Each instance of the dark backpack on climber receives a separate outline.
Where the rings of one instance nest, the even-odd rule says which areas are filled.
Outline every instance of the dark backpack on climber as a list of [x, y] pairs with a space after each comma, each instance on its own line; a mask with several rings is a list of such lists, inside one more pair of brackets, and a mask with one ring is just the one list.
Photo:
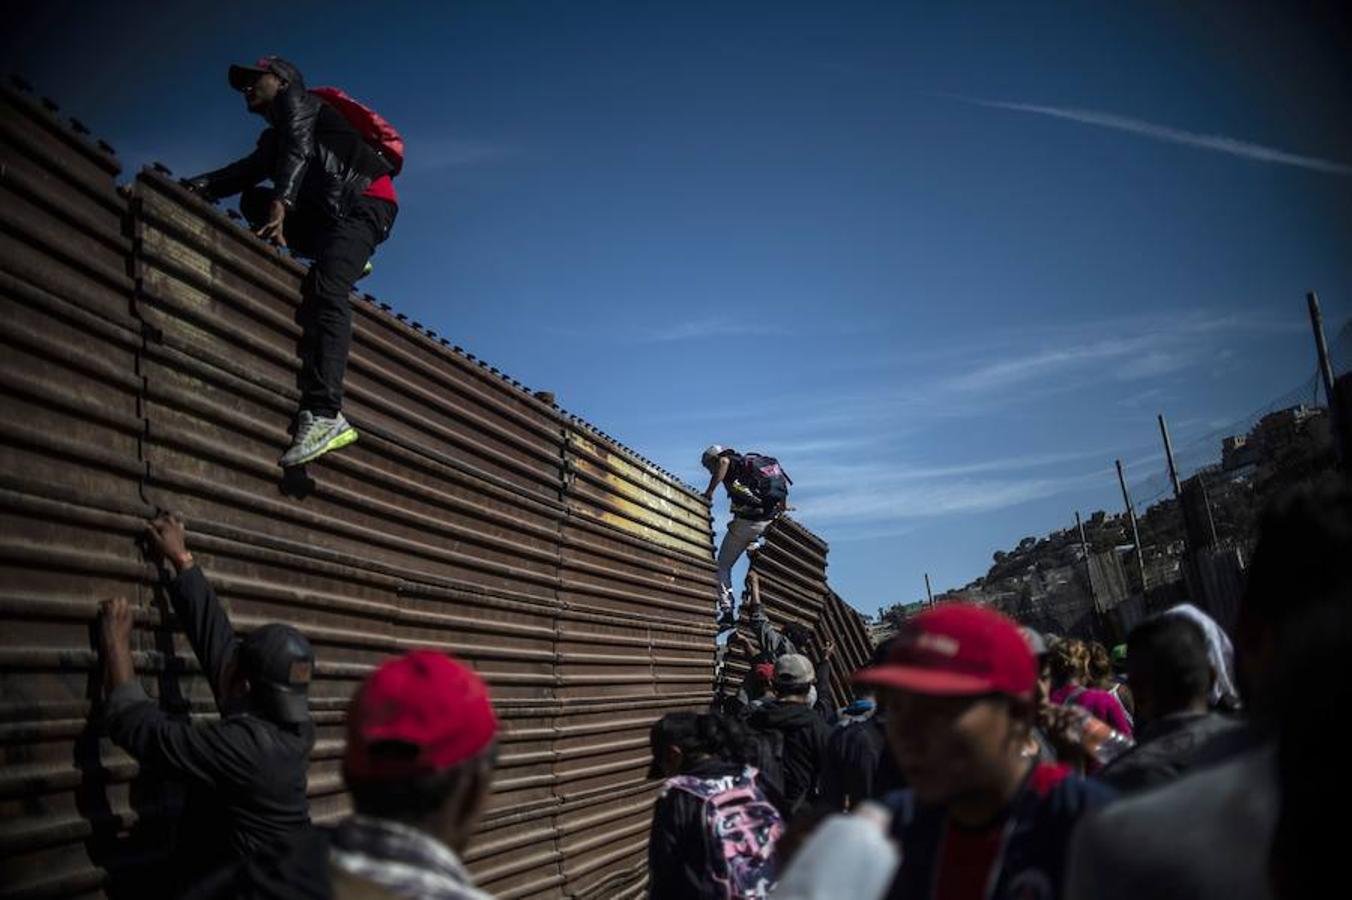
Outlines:
[[761, 499], [763, 516], [771, 518], [783, 512], [787, 502], [789, 487], [793, 482], [774, 457], [752, 452], [741, 456], [739, 470], [736, 474], [739, 481], [755, 493]]

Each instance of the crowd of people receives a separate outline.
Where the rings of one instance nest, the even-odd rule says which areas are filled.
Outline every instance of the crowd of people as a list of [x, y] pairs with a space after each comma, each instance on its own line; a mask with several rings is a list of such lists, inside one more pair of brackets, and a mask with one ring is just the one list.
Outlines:
[[[664, 898], [891, 898], [1304, 897], [1334, 882], [1336, 828], [1328, 825], [1349, 792], [1336, 764], [1333, 721], [1345, 695], [1344, 661], [1352, 650], [1352, 568], [1340, 560], [1352, 546], [1352, 489], [1334, 480], [1297, 491], [1266, 512], [1232, 641], [1202, 610], [1188, 604], [1159, 612], [1136, 625], [1116, 652], [1074, 638], [1035, 633], [990, 608], [961, 602], [940, 603], [911, 618], [852, 678], [857, 696], [841, 710], [826, 702], [830, 647], [812, 661], [810, 632], [770, 624], [752, 575], [748, 592], [754, 663], [742, 685], [704, 711], [669, 713], [651, 726], [651, 779], [661, 780], [649, 838], [649, 896]], [[382, 664], [360, 687], [349, 706], [343, 773], [355, 813], [335, 826], [312, 826], [304, 786], [315, 733], [306, 698], [316, 659], [307, 639], [291, 626], [269, 623], [238, 637], [188, 546], [183, 522], [166, 514], [147, 524], [147, 539], [163, 562], [170, 600], [216, 700], [219, 718], [195, 723], [163, 712], [135, 679], [129, 639], [134, 614], [124, 600], [105, 603], [102, 632], [108, 735], [149, 768], [171, 772], [217, 800], [218, 815], [185, 826], [217, 829], [201, 846], [215, 852], [165, 875], [173, 894], [197, 897], [484, 897], [461, 861], [491, 784], [499, 727], [486, 686], [470, 667], [442, 653], [418, 650]]]
[[[1352, 490], [1335, 476], [1282, 498], [1265, 514], [1233, 637], [1191, 603], [1163, 610], [1136, 624], [1119, 648], [1030, 631], [992, 609], [960, 602], [940, 604], [909, 619], [867, 667], [852, 674], [860, 703], [837, 714], [818, 708], [827, 739], [800, 742], [817, 755], [799, 768], [820, 776], [788, 803], [784, 776], [767, 755], [762, 713], [795, 702], [776, 677], [755, 713], [726, 705], [700, 716], [699, 733], [721, 736], [673, 759], [651, 828], [651, 897], [898, 898], [1262, 898], [1311, 896], [1338, 882], [1330, 818], [1347, 798], [1346, 780], [1334, 770], [1330, 712], [1346, 694], [1341, 662], [1352, 649], [1352, 568], [1342, 559], [1352, 546]], [[652, 729], [653, 758], [663, 758], [672, 739], [663, 721]], [[703, 783], [703, 821], [693, 815], [688, 783]], [[740, 795], [714, 781], [739, 769]], [[660, 811], [674, 802], [688, 811], [678, 822]], [[738, 802], [761, 814], [738, 816]]]

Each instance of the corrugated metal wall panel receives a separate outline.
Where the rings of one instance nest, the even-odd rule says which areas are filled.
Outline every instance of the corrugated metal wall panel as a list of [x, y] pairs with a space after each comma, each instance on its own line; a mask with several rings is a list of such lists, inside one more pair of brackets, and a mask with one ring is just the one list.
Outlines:
[[850, 674], [868, 664], [873, 652], [873, 645], [864, 619], [833, 590], [829, 590], [818, 630], [823, 638], [833, 640], [837, 647], [833, 669], [833, 683], [836, 703], [845, 705], [854, 694], [850, 679]]
[[[648, 733], [654, 719], [667, 711], [707, 707], [712, 679], [712, 611], [717, 591], [708, 505], [696, 492], [662, 475], [573, 421], [567, 433], [568, 512], [563, 531], [560, 601], [572, 609], [605, 610], [564, 623], [559, 636], [561, 696], [586, 702], [559, 738], [559, 772], [565, 780], [565, 795], [578, 799], [560, 818], [562, 860], [570, 889], [586, 896], [612, 896], [646, 871], [646, 844], [654, 790], [643, 776], [649, 760]], [[601, 710], [612, 704], [630, 710], [617, 719]]]
[[[148, 509], [140, 494], [145, 470], [138, 451], [143, 430], [137, 357], [143, 339], [132, 311], [133, 286], [126, 265], [131, 245], [122, 231], [127, 205], [114, 186], [117, 162], [68, 130], [48, 108], [6, 87], [0, 91], [0, 306], [4, 352], [0, 359], [0, 545], [4, 575], [0, 590], [5, 639], [0, 649], [0, 857], [4, 858], [0, 890], [42, 885], [72, 895], [98, 887], [109, 855], [121, 851], [125, 860], [152, 853], [171, 837], [164, 812], [173, 806], [172, 792], [159, 786], [137, 785], [137, 812], [130, 808], [136, 765], [104, 743], [89, 719], [98, 682], [91, 634], [92, 614], [97, 598], [121, 594], [146, 602], [144, 565], [134, 542]], [[148, 632], [152, 617], [144, 615], [136, 638], [142, 664], [150, 668]]]
[[[834, 642], [836, 648], [832, 663], [832, 702], [843, 706], [853, 695], [849, 679], [851, 673], [866, 664], [872, 654], [872, 644], [862, 618], [828, 586], [826, 569], [829, 545], [789, 516], [781, 516], [765, 533], [761, 549], [752, 555], [748, 575], [758, 578], [761, 599], [771, 623], [780, 628], [791, 622], [802, 624], [812, 630], [813, 642], [807, 653], [814, 661], [821, 660], [827, 641]], [[749, 670], [749, 662], [742, 647], [726, 655], [720, 678], [720, 690], [725, 694], [734, 694]], [[745, 638], [754, 640], [743, 605], [738, 629]]]
[[310, 772], [312, 815], [325, 822], [349, 811], [340, 776], [344, 709], [355, 686], [380, 660], [418, 645], [445, 649], [471, 662], [489, 681], [505, 729], [490, 807], [466, 859], [486, 887], [503, 897], [636, 895], [644, 887], [646, 835], [655, 785], [646, 780], [648, 728], [661, 712], [706, 707], [712, 682], [714, 575], [708, 505], [688, 486], [371, 298], [356, 299], [346, 412], [362, 433], [357, 444], [302, 473], [276, 468], [296, 399], [296, 314], [303, 269], [158, 172], [145, 171], [126, 192], [113, 186], [117, 165], [22, 94], [4, 90], [0, 141], [0, 299], [5, 317], [0, 375], [1, 622], [0, 703], [1, 896], [97, 894], [111, 885], [136, 892], [138, 871], [171, 848], [182, 796], [100, 737], [98, 663], [92, 629], [98, 599], [122, 593], [136, 600], [138, 678], [170, 708], [210, 716], [212, 700], [135, 539], [156, 507], [184, 513], [195, 553], [239, 627], [289, 620], [310, 635], [319, 657], [310, 701], [319, 732]]

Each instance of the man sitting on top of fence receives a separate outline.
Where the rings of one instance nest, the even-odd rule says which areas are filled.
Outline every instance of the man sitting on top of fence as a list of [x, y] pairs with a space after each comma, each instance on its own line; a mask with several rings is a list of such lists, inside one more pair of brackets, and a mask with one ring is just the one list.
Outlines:
[[[357, 433], [342, 414], [343, 385], [353, 323], [349, 299], [355, 282], [367, 272], [374, 249], [387, 238], [397, 213], [397, 198], [391, 178], [402, 167], [403, 143], [397, 132], [377, 114], [333, 87], [307, 90], [298, 68], [277, 56], [267, 56], [253, 66], [233, 65], [229, 71], [229, 84], [244, 95], [248, 109], [269, 121], [252, 154], [223, 168], [186, 180], [186, 187], [212, 200], [241, 193], [240, 209], [258, 235], [315, 260], [303, 285], [300, 402], [293, 443], [279, 461], [285, 467], [302, 465], [357, 440]], [[258, 187], [271, 178], [272, 188]]]

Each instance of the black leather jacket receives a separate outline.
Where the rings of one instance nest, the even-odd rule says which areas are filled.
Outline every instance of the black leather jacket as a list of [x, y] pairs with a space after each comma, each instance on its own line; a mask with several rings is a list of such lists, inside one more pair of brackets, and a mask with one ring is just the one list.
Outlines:
[[391, 167], [338, 111], [305, 89], [303, 84], [293, 83], [275, 98], [266, 115], [271, 127], [263, 132], [253, 153], [239, 161], [188, 180], [189, 186], [212, 199], [234, 195], [271, 177], [277, 199], [293, 208], [299, 201], [322, 210], [335, 218], [341, 217], [374, 180], [391, 172]]

